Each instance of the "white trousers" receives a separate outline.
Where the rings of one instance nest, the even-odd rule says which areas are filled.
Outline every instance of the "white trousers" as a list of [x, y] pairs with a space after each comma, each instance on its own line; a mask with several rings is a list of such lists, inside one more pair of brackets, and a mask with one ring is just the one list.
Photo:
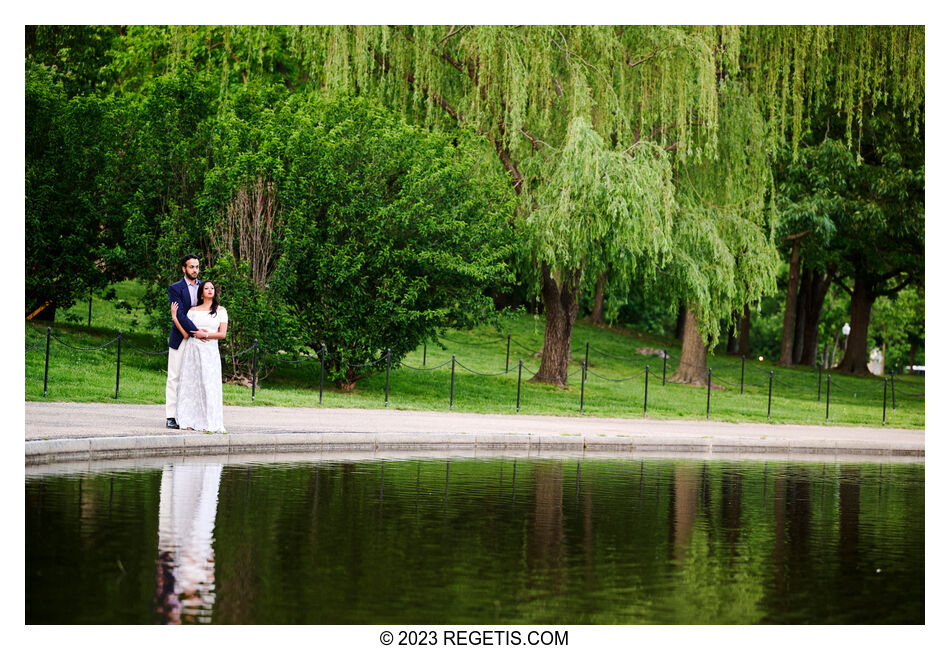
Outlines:
[[167, 380], [166, 381], [166, 418], [177, 418], [177, 396], [180, 372], [183, 354], [187, 340], [183, 340], [178, 349], [169, 348], [168, 353]]

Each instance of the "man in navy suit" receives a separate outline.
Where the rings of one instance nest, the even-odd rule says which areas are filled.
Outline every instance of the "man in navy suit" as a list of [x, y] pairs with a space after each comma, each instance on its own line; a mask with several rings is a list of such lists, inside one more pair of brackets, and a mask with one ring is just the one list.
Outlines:
[[[207, 338], [207, 332], [200, 331], [187, 316], [188, 310], [197, 304], [199, 261], [196, 255], [186, 255], [181, 261], [183, 275], [182, 279], [168, 287], [169, 304], [177, 302], [179, 306], [177, 317], [182, 326], [196, 338]], [[184, 338], [172, 322], [169, 340], [168, 362], [166, 386], [166, 427], [175, 429], [179, 428], [176, 420], [177, 414], [177, 394], [182, 355], [181, 345]]]

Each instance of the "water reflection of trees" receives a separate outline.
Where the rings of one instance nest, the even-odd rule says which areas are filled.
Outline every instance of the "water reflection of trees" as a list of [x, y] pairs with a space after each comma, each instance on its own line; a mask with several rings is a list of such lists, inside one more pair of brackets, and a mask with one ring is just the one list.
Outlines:
[[[184, 533], [172, 544], [156, 528], [175, 502], [161, 485], [172, 471], [45, 478], [27, 483], [27, 618], [29, 622], [148, 622], [153, 614], [141, 594], [174, 593], [180, 602], [167, 617], [198, 622], [210, 620], [229, 623], [416, 622], [437, 618], [446, 622], [564, 622], [593, 623], [668, 622], [921, 622], [923, 617], [923, 475], [921, 467], [893, 465], [754, 463], [678, 460], [490, 460], [430, 460], [218, 467], [220, 484], [203, 492], [217, 497], [218, 508], [198, 526], [214, 533], [213, 553], [197, 554], [206, 573], [191, 603], [180, 574]], [[68, 585], [83, 584], [85, 596], [77, 600]], [[207, 513], [196, 497], [188, 507]]]
[[[563, 611], [578, 612], [577, 599], [584, 599], [580, 622], [794, 622], [781, 613], [794, 606], [848, 619], [841, 602], [859, 602], [868, 617], [882, 608], [860, 593], [877, 565], [890, 575], [922, 567], [922, 549], [906, 548], [901, 567], [878, 552], [893, 536], [922, 540], [922, 492], [893, 490], [886, 508], [880, 481], [914, 472], [901, 467], [813, 465], [648, 460], [444, 460], [229, 467], [220, 476], [211, 581], [207, 583], [216, 622], [362, 622], [385, 614], [405, 622], [424, 620], [435, 601], [448, 622], [557, 620]], [[121, 483], [104, 478], [72, 489], [70, 515], [83, 518], [77, 547], [95, 553], [94, 540], [107, 530], [114, 497], [116, 513], [125, 508]], [[197, 602], [193, 613], [181, 607], [185, 620], [208, 620]], [[905, 620], [923, 599], [922, 588], [903, 609]], [[815, 593], [814, 580], [828, 582], [827, 589]], [[43, 492], [29, 492], [38, 509]], [[882, 581], [876, 594], [896, 589]], [[150, 581], [162, 588], [153, 568]], [[907, 590], [907, 578], [893, 581]]]
[[563, 567], [565, 550], [564, 545], [563, 486], [562, 466], [560, 462], [534, 463], [532, 470], [533, 486], [533, 502], [529, 518], [528, 538], [525, 559], [533, 580], [539, 579], [550, 584], [556, 590], [560, 589], [560, 572]]

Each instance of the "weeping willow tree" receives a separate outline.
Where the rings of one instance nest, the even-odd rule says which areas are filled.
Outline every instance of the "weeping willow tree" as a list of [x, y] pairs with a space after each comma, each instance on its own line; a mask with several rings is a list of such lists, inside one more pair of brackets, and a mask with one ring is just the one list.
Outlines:
[[[761, 169], [750, 162], [727, 173], [716, 169], [716, 159], [730, 158], [731, 137], [721, 142], [720, 90], [726, 81], [741, 81], [765, 120], [761, 139], [741, 146], [765, 151], [787, 138], [796, 146], [815, 107], [832, 104], [846, 123], [848, 141], [861, 139], [863, 110], [883, 103], [898, 108], [906, 122], [916, 126], [923, 112], [924, 34], [923, 27], [853, 26], [685, 26], [450, 26], [282, 26], [138, 28], [140, 43], [129, 46], [133, 31], [115, 47], [113, 76], [134, 88], [137, 78], [182, 65], [219, 70], [223, 98], [231, 86], [255, 76], [268, 76], [296, 90], [368, 94], [401, 111], [406, 118], [435, 128], [475, 130], [491, 148], [521, 199], [512, 226], [522, 237], [521, 276], [532, 279], [545, 304], [546, 336], [539, 379], [556, 383], [565, 381], [571, 328], [584, 284], [603, 271], [630, 275], [648, 265], [666, 249], [666, 181], [658, 169], [664, 156], [680, 170], [674, 179], [681, 204], [674, 211], [671, 254], [663, 257], [665, 270], [689, 299], [692, 323], [705, 335], [715, 335], [719, 318], [743, 296], [753, 300], [763, 286], [760, 266], [746, 261], [773, 256], [771, 245], [749, 207], [737, 208], [717, 179], [728, 175], [727, 185], [744, 189], [750, 205], [758, 205]], [[644, 190], [595, 190], [598, 179], [612, 180], [614, 173], [635, 182], [653, 176], [659, 184]], [[627, 229], [633, 239], [611, 242], [610, 229], [623, 220], [641, 220]], [[759, 161], [761, 152], [743, 151], [735, 154]], [[584, 171], [567, 169], [568, 160], [584, 166]], [[576, 243], [586, 236], [592, 240], [579, 249]], [[615, 154], [633, 158], [623, 165]], [[641, 203], [622, 207], [610, 201]], [[655, 155], [656, 168], [644, 162]]]
[[[293, 36], [305, 52], [326, 52], [321, 64], [325, 86], [367, 92], [401, 108], [406, 115], [442, 129], [452, 126], [474, 129], [491, 145], [521, 199], [513, 224], [522, 246], [518, 260], [519, 276], [539, 293], [544, 303], [545, 339], [536, 381], [566, 384], [571, 335], [584, 289], [610, 268], [615, 284], [659, 266], [670, 241], [672, 207], [671, 156], [698, 157], [714, 150], [718, 108], [717, 79], [725, 51], [736, 61], [739, 35], [734, 29], [711, 27], [465, 27], [331, 28], [323, 31], [303, 29]], [[316, 74], [318, 60], [310, 60]]]
[[545, 341], [540, 368], [532, 381], [566, 384], [571, 335], [584, 285], [598, 278], [610, 265], [623, 283], [635, 275], [652, 279], [664, 253], [669, 249], [672, 223], [673, 193], [671, 168], [664, 152], [656, 145], [643, 143], [630, 154], [610, 149], [586, 117], [575, 117], [569, 127], [565, 143], [546, 179], [536, 193], [537, 204], [525, 218], [525, 232], [532, 243], [531, 257], [538, 262], [545, 310]]
[[726, 314], [731, 317], [773, 289], [779, 257], [772, 238], [773, 224], [765, 202], [771, 179], [768, 154], [761, 143], [766, 136], [766, 127], [754, 100], [738, 82], [727, 82], [721, 86], [717, 155], [692, 162], [683, 163], [677, 167], [677, 214], [673, 231], [672, 259], [663, 271], [675, 294], [687, 305], [681, 359], [670, 380], [677, 383], [702, 384], [706, 382], [706, 349], [715, 344], [721, 318]]

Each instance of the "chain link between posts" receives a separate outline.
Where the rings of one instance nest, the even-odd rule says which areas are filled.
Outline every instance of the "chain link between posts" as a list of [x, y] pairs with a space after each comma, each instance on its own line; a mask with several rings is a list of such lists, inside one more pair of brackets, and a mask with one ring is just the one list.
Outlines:
[[[646, 369], [628, 377], [614, 378], [604, 376], [591, 370], [587, 362], [563, 377], [547, 377], [564, 382], [580, 373], [585, 372], [583, 384], [591, 377], [614, 383], [623, 383], [637, 379], [647, 373]], [[26, 348], [25, 352], [36, 350], [45, 342], [52, 340], [70, 349], [78, 351], [95, 351], [103, 349], [123, 339], [122, 334], [101, 345], [90, 347], [74, 346], [60, 339], [48, 329], [47, 336]], [[775, 371], [767, 371], [751, 366], [748, 370], [767, 373], [769, 377], [761, 382], [751, 382], [743, 380], [743, 387], [762, 387], [771, 381], [782, 386], [798, 390], [813, 390], [815, 386], [790, 383], [775, 377]], [[363, 368], [375, 366], [392, 358], [388, 351], [375, 360], [364, 363], [355, 364], [344, 361], [342, 356], [329, 355], [323, 350], [321, 359], [335, 361], [348, 368]], [[826, 383], [840, 393], [856, 395], [881, 392], [881, 387], [858, 390], [830, 380], [830, 375], [826, 375]], [[516, 368], [510, 367], [498, 372], [482, 372], [471, 369], [456, 358], [453, 364], [472, 374], [487, 377], [495, 377], [512, 374]], [[299, 364], [307, 361], [321, 358], [321, 351], [298, 359], [281, 359], [278, 352], [270, 352], [269, 356], [277, 362], [287, 364]], [[399, 361], [394, 368], [404, 368], [415, 371], [431, 372], [448, 366], [453, 360], [448, 360], [434, 367], [417, 367]], [[896, 388], [894, 384], [912, 385], [894, 377], [889, 381], [892, 392], [911, 398], [924, 398], [926, 394], [908, 392]], [[739, 364], [731, 363], [702, 367], [680, 361], [680, 365], [702, 369], [708, 373], [726, 368], [737, 368]], [[490, 341], [470, 342], [459, 341], [446, 337], [438, 337], [443, 340], [458, 344], [479, 346], [497, 344], [507, 340], [502, 338]], [[610, 354], [588, 345], [588, 350], [614, 360], [632, 362], [640, 361], [637, 357], [623, 357]], [[142, 349], [125, 338], [125, 344], [140, 353], [151, 356], [163, 356], [168, 354], [168, 349], [154, 352]], [[222, 355], [222, 359], [232, 360], [256, 350], [262, 355], [266, 352], [256, 344], [236, 354]], [[519, 367], [519, 403], [520, 395], [521, 371], [528, 373], [528, 381], [539, 376], [540, 370], [532, 372], [521, 363]], [[508, 342], [520, 347], [534, 355], [539, 353], [508, 336]], [[715, 383], [734, 389], [736, 384], [717, 375]], [[661, 358], [668, 362], [678, 362], [664, 350]], [[389, 387], [387, 374], [387, 406]], [[116, 392], [118, 395], [118, 372]], [[743, 376], [746, 369], [743, 361]], [[46, 381], [44, 377], [44, 396]], [[572, 354], [581, 354], [578, 350]]]

